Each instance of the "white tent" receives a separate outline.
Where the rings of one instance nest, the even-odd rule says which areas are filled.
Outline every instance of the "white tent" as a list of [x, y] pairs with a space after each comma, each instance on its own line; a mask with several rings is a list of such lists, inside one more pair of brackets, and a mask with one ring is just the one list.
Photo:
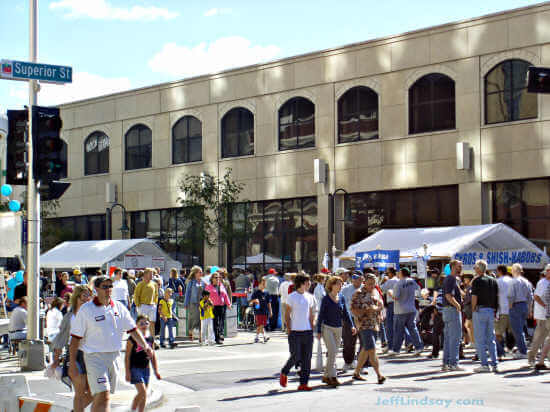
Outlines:
[[110, 266], [115, 266], [128, 269], [139, 269], [145, 267], [161, 267], [161, 272], [165, 272], [173, 267], [180, 269], [182, 263], [172, 260], [170, 256], [151, 239], [129, 239], [124, 240], [80, 241], [68, 241], [62, 243], [40, 256], [40, 267], [50, 269], [68, 269], [78, 265], [82, 268], [91, 267], [100, 267], [106, 269]]
[[514, 263], [520, 263], [525, 268], [541, 268], [547, 263], [549, 259], [545, 252], [513, 229], [502, 223], [485, 225], [402, 229], [383, 229], [363, 240], [350, 246], [340, 257], [340, 259], [355, 258], [356, 253], [370, 251], [378, 249], [387, 250], [400, 250], [400, 262], [414, 261], [425, 255], [424, 245], [428, 246], [426, 252], [430, 259], [457, 259], [462, 260], [465, 268], [471, 268], [477, 259], [485, 259], [491, 269], [500, 264], [510, 265]]

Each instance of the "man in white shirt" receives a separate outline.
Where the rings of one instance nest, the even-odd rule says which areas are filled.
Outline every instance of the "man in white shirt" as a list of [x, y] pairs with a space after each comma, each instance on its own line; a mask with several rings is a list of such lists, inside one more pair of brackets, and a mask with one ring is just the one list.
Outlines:
[[281, 306], [280, 304], [282, 328], [286, 332], [285, 314], [286, 310], [286, 303], [289, 295], [288, 290], [291, 283], [290, 278], [292, 274], [286, 273], [284, 276], [284, 281], [280, 283], [279, 288], [279, 294], [281, 298]]
[[537, 283], [534, 295], [534, 310], [533, 314], [537, 324], [528, 354], [528, 363], [530, 366], [534, 366], [536, 355], [544, 343], [550, 332], [547, 328], [546, 319], [547, 306], [550, 302], [545, 302], [544, 299], [546, 290], [550, 284], [550, 264], [547, 264], [544, 271], [544, 277], [540, 279]]
[[71, 326], [70, 359], [69, 376], [78, 376], [76, 358], [78, 349], [83, 350], [88, 382], [93, 399], [91, 411], [96, 412], [110, 411], [109, 401], [110, 397], [109, 392], [113, 393], [116, 387], [118, 367], [117, 359], [122, 348], [122, 337], [125, 332], [129, 333], [144, 349], [148, 356], [152, 356], [152, 351], [142, 334], [136, 329], [136, 325], [125, 305], [111, 299], [113, 284], [111, 279], [106, 276], [98, 276], [94, 281], [94, 285], [97, 295], [93, 300], [86, 303], [80, 308]]
[[395, 286], [399, 281], [396, 276], [396, 271], [393, 267], [389, 267], [386, 272], [388, 276], [388, 278], [385, 282], [381, 284], [380, 288], [386, 297], [386, 314], [385, 325], [387, 341], [388, 345], [383, 352], [386, 353], [393, 347], [393, 332], [394, 310], [394, 305], [393, 290]]
[[9, 322], [8, 327], [9, 338], [12, 340], [22, 340], [26, 339], [27, 331], [27, 297], [22, 297], [19, 301], [19, 305], [12, 311]]
[[122, 278], [122, 270], [118, 268], [114, 272], [112, 299], [120, 302], [128, 308], [129, 308], [129, 297], [128, 284], [126, 280]]
[[280, 376], [280, 384], [283, 388], [287, 386], [287, 376], [291, 368], [299, 362], [301, 369], [299, 391], [311, 391], [312, 389], [308, 384], [311, 368], [311, 363], [313, 344], [313, 331], [315, 304], [314, 296], [306, 292], [308, 291], [311, 284], [309, 276], [304, 274], [298, 274], [295, 279], [295, 291], [289, 295], [287, 300], [285, 316], [288, 327], [288, 337], [290, 356], [282, 370]]
[[497, 344], [497, 352], [498, 360], [501, 361], [505, 354], [504, 347], [505, 342], [504, 337], [506, 333], [511, 333], [509, 314], [509, 299], [508, 301], [509, 286], [512, 279], [508, 272], [506, 265], [499, 265], [497, 268], [497, 281], [499, 290], [498, 294], [499, 306], [495, 323], [495, 332]]
[[267, 275], [266, 280], [266, 287], [265, 291], [270, 295], [270, 299], [272, 310], [272, 315], [268, 322], [268, 331], [273, 331], [277, 328], [278, 324], [279, 314], [279, 290], [280, 282], [277, 276], [277, 272], [274, 268], [270, 268]]

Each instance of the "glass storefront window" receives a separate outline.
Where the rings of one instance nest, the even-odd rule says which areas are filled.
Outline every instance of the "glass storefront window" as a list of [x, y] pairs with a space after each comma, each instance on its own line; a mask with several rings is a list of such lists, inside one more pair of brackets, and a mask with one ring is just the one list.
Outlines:
[[350, 207], [353, 220], [351, 224], [345, 226], [345, 239], [346, 247], [360, 241], [381, 229], [390, 228], [429, 227], [453, 226], [459, 224], [458, 205], [458, 186], [453, 186], [439, 187], [393, 191], [358, 193], [347, 195], [345, 199], [346, 207]]
[[239, 233], [244, 233], [244, 239], [237, 235], [228, 243], [228, 261], [231, 269], [245, 269], [262, 273], [273, 267], [280, 271], [288, 272], [302, 269], [312, 272], [317, 269], [317, 205], [316, 198], [307, 198], [253, 202], [234, 205], [230, 214], [232, 221], [233, 229]]
[[528, 180], [500, 182], [492, 184], [493, 203], [493, 223], [504, 223], [513, 228], [538, 246], [542, 248], [550, 246], [550, 178]]

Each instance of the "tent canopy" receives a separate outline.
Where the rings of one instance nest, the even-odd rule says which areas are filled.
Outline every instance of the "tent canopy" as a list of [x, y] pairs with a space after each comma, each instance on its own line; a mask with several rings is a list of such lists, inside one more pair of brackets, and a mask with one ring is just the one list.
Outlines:
[[170, 256], [165, 252], [155, 243], [149, 239], [129, 239], [125, 240], [80, 241], [68, 241], [62, 243], [40, 256], [40, 266], [43, 268], [53, 269], [58, 268], [71, 268], [77, 265], [83, 267], [100, 267], [118, 258], [127, 254], [132, 254], [159, 257], [164, 257], [168, 260], [172, 260]]
[[546, 254], [533, 243], [513, 229], [502, 223], [484, 225], [402, 229], [383, 229], [363, 240], [350, 246], [339, 258], [355, 258], [355, 253], [370, 251], [378, 249], [387, 250], [400, 250], [400, 257], [401, 261], [413, 260], [425, 254], [423, 244], [427, 244], [427, 253], [434, 259], [450, 259], [463, 253], [472, 252], [503, 251], [522, 251], [534, 253], [541, 256], [541, 262], [536, 262], [538, 267], [542, 267], [548, 260]]

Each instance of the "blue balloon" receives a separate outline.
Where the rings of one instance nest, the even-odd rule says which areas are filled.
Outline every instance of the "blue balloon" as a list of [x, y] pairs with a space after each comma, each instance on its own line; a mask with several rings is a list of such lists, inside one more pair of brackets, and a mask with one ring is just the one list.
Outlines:
[[11, 195], [13, 191], [11, 186], [7, 184], [1, 186], [1, 194], [6, 197], [10, 196]]
[[10, 200], [8, 205], [10, 210], [14, 212], [16, 212], [20, 210], [21, 206], [20, 202], [16, 200]]
[[20, 270], [21, 271], [16, 272], [15, 277], [17, 283], [19, 284], [23, 282], [24, 280], [24, 271]]
[[444, 268], [444, 274], [448, 276], [449, 274], [450, 276], [451, 272], [450, 264], [446, 264]]

